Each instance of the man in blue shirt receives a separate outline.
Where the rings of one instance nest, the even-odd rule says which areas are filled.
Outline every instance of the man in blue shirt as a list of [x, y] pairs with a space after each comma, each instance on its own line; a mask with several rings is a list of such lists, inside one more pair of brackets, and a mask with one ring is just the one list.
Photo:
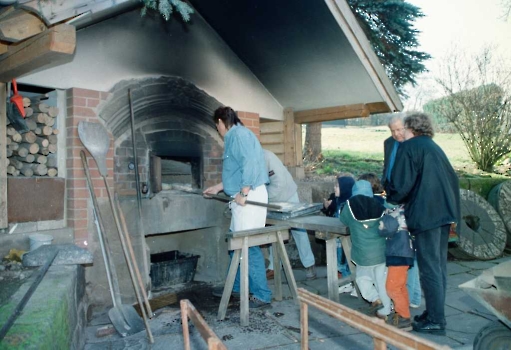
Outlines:
[[[265, 184], [269, 182], [268, 173], [262, 148], [258, 139], [250, 130], [245, 127], [232, 108], [228, 107], [220, 107], [215, 112], [213, 119], [219, 133], [224, 139], [223, 167], [222, 172], [222, 182], [204, 190], [203, 195], [216, 194], [221, 191], [234, 198], [230, 205], [232, 215], [230, 228], [231, 232], [265, 227], [267, 208], [262, 206], [246, 205], [247, 199], [256, 202], [268, 203], [268, 194]], [[254, 309], [269, 306], [273, 297], [267, 283], [264, 257], [259, 246], [249, 247], [249, 289], [253, 296], [249, 301], [249, 307]], [[233, 294], [240, 294], [239, 269], [233, 287]]]

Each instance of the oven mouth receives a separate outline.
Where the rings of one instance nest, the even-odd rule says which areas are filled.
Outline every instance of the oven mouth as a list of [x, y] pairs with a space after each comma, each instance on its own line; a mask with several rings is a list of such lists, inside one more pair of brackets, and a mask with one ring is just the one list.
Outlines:
[[175, 184], [193, 189], [202, 188], [202, 164], [201, 157], [183, 156], [165, 156], [151, 155], [151, 172], [150, 174], [152, 187], [151, 189], [154, 194], [171, 187]]

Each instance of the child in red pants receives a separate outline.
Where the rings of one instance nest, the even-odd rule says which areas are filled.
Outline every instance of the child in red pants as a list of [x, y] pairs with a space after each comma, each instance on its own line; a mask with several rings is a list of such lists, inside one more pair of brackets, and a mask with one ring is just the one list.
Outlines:
[[410, 314], [408, 290], [406, 285], [408, 270], [414, 264], [414, 251], [412, 243], [406, 224], [403, 206], [397, 206], [390, 208], [391, 204], [385, 204], [388, 208], [379, 223], [379, 235], [386, 237], [386, 248], [385, 252], [388, 271], [386, 285], [387, 293], [394, 303], [395, 313], [389, 318], [388, 323], [403, 330], [412, 330]]

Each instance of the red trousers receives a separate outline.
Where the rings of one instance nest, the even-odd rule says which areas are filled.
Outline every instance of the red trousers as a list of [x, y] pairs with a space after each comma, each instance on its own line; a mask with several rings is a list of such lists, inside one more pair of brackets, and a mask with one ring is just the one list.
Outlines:
[[386, 283], [386, 288], [388, 296], [393, 300], [395, 311], [397, 313], [404, 318], [410, 318], [409, 299], [408, 291], [406, 286], [407, 276], [409, 266], [389, 266], [388, 271]]

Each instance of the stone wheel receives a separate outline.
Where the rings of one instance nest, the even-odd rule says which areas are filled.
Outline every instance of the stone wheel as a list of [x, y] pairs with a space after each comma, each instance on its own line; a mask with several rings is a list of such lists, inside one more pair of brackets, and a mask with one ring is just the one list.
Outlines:
[[486, 201], [480, 196], [473, 192], [468, 190], [460, 189], [461, 213], [462, 218], [460, 229], [460, 238], [457, 247], [448, 250], [451, 254], [460, 259], [491, 260], [501, 255], [506, 245], [507, 235], [505, 227], [503, 222], [496, 210]]
[[481, 329], [474, 340], [473, 347], [474, 350], [495, 350], [508, 349], [511, 342], [511, 330], [502, 323], [498, 321], [495, 321], [488, 324], [488, 325]]
[[511, 181], [505, 181], [494, 187], [493, 187], [488, 196], [488, 201], [496, 210], [502, 219], [507, 230], [507, 246], [511, 248]]

